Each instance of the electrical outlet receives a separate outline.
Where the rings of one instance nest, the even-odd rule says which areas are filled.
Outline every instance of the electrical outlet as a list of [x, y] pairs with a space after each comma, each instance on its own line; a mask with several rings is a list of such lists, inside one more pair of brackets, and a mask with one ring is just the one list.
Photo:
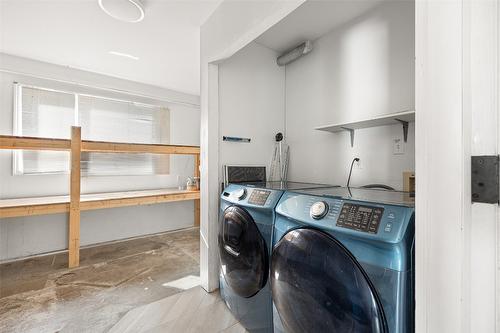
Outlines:
[[405, 152], [405, 144], [401, 138], [394, 138], [393, 141], [393, 154], [396, 155], [403, 155]]

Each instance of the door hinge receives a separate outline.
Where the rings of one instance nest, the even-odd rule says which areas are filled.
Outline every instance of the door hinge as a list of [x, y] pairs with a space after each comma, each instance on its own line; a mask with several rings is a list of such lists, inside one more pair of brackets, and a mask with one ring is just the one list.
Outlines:
[[472, 202], [499, 204], [499, 155], [489, 155], [487, 156], [472, 156], [471, 161], [471, 196]]

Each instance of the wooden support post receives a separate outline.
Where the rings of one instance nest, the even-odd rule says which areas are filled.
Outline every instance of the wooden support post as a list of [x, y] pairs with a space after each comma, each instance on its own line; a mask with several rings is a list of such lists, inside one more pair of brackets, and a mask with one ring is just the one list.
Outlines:
[[81, 127], [72, 127], [71, 134], [71, 150], [70, 187], [70, 198], [69, 221], [68, 249], [69, 255], [68, 263], [69, 268], [78, 267], [79, 263], [80, 235], [80, 181], [81, 172], [80, 168], [81, 160]]
[[[194, 199], [194, 225], [196, 226], [200, 226], [200, 199], [196, 199], [195, 201]], [[195, 159], [194, 168], [194, 176], [196, 177], [200, 177], [200, 154], [196, 154], [195, 156], [194, 154]]]

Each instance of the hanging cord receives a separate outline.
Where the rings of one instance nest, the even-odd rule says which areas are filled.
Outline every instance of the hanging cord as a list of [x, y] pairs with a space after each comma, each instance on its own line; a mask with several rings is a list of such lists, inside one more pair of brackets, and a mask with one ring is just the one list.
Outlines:
[[359, 158], [355, 157], [352, 161], [350, 168], [349, 174], [347, 182], [347, 185], [346, 185], [349, 189], [350, 182], [353, 166], [355, 162], [359, 162], [360, 160]]

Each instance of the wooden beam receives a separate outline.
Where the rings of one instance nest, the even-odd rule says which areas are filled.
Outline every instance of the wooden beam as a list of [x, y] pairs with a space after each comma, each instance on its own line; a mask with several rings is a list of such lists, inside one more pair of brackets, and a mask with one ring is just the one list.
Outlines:
[[8, 206], [0, 208], [0, 218], [7, 218], [25, 216], [31, 216], [52, 214], [63, 213], [69, 212], [69, 203], [51, 203], [49, 204], [34, 205], [16, 206]]
[[80, 168], [81, 160], [81, 149], [82, 145], [81, 138], [81, 127], [72, 127], [71, 132], [71, 157], [70, 180], [70, 196], [69, 219], [69, 234], [68, 239], [69, 243], [68, 247], [69, 257], [68, 262], [69, 268], [78, 267], [79, 263], [80, 237], [80, 188], [81, 172]]
[[146, 205], [157, 204], [166, 202], [170, 202], [192, 200], [199, 198], [199, 191], [190, 191], [188, 192], [184, 192], [164, 194], [158, 194], [149, 196], [113, 198], [87, 201], [81, 203], [82, 210], [93, 210], [111, 208], [130, 206]]
[[51, 150], [55, 151], [64, 150], [70, 150], [71, 144], [70, 140], [62, 139], [41, 138], [12, 136], [0, 135], [0, 149], [16, 149], [39, 150]]
[[[194, 155], [199, 154], [200, 150], [199, 146], [172, 145], [150, 144], [121, 143], [115, 142], [104, 142], [83, 140], [81, 143], [81, 151], [86, 152], [119, 153], [142, 153], [165, 154], [175, 154]], [[12, 136], [0, 135], [0, 149], [19, 149], [36, 150], [71, 151], [71, 140], [61, 139]]]
[[[194, 225], [196, 226], [200, 226], [200, 199], [196, 199], [194, 202]], [[200, 154], [196, 154], [194, 160], [194, 176], [196, 177], [200, 177]]]
[[199, 154], [200, 148], [196, 146], [169, 145], [149, 144], [120, 143], [110, 142], [83, 141], [82, 144], [82, 151], [86, 152], [119, 153], [141, 153], [164, 154], [181, 154], [190, 155]]
[[[179, 201], [196, 200], [200, 198], [200, 191], [183, 191], [176, 189], [161, 189], [157, 190], [149, 190], [118, 192], [87, 194], [80, 195], [80, 211], [111, 208], [129, 206], [146, 205], [159, 203]], [[52, 214], [69, 212], [70, 202], [70, 196], [64, 196], [41, 197], [31, 198], [5, 199], [0, 200], [0, 218]]]

